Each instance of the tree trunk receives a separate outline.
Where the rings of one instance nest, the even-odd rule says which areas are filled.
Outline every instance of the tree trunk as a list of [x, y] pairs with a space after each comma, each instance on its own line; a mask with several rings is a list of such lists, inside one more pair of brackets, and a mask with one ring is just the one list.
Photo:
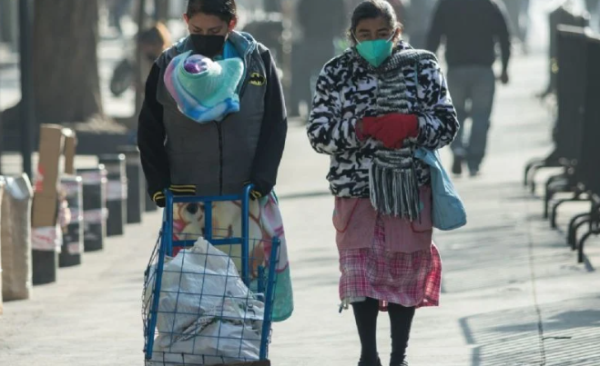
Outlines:
[[[40, 124], [45, 123], [79, 123], [92, 120], [96, 121], [105, 119], [101, 100], [97, 53], [99, 12], [97, 0], [36, 0], [34, 12], [33, 43], [33, 72], [36, 122]], [[2, 113], [5, 131], [18, 131], [20, 103]]]
[[36, 105], [36, 115], [41, 123], [83, 122], [93, 117], [103, 116], [97, 53], [99, 12], [97, 0], [35, 0], [34, 33], [34, 74]]

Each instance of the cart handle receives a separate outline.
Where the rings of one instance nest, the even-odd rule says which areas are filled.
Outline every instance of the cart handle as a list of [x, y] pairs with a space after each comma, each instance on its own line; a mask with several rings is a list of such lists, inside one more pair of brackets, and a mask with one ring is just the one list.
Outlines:
[[[167, 223], [164, 227], [164, 239], [163, 243], [168, 243], [166, 250], [167, 254], [171, 255], [172, 251], [173, 225], [173, 207], [175, 203], [203, 203], [205, 212], [205, 231], [204, 238], [215, 246], [221, 245], [242, 244], [242, 266], [241, 273], [243, 281], [248, 284], [250, 280], [248, 258], [249, 260], [249, 218], [250, 214], [249, 205], [251, 192], [255, 186], [250, 184], [245, 186], [242, 194], [236, 195], [212, 196], [175, 196], [169, 189], [165, 190], [166, 206], [164, 212], [164, 222]], [[213, 239], [213, 233], [212, 221], [213, 215], [211, 202], [224, 202], [227, 201], [241, 201], [242, 205], [242, 238]]]

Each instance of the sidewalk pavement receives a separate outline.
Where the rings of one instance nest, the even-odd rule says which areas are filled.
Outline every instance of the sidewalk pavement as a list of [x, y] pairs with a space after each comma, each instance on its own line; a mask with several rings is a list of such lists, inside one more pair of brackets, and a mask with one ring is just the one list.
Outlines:
[[[499, 88], [487, 160], [481, 177], [457, 179], [456, 184], [467, 206], [470, 225], [455, 232], [436, 233], [435, 237], [444, 261], [443, 293], [440, 307], [418, 310], [409, 349], [409, 361], [416, 366], [574, 365], [600, 366], [600, 275], [594, 269], [600, 262], [600, 242], [596, 239], [588, 243], [588, 264], [577, 266], [575, 255], [564, 244], [563, 233], [552, 232], [541, 218], [542, 204], [521, 186], [522, 168], [529, 158], [543, 155], [550, 150], [550, 114], [532, 96], [545, 86], [545, 64], [542, 55], [515, 59], [512, 68], [512, 85]], [[147, 214], [142, 225], [129, 226], [125, 237], [108, 240], [105, 252], [85, 255], [83, 267], [60, 270], [58, 284], [34, 288], [34, 300], [5, 304], [5, 314], [0, 319], [0, 365], [20, 366], [41, 365], [89, 366], [142, 365], [141, 291], [143, 274], [160, 222], [160, 213]], [[337, 283], [339, 275], [331, 216], [333, 203], [324, 180], [329, 159], [310, 150], [302, 125], [292, 125], [278, 185], [291, 257], [296, 310], [291, 320], [274, 326], [271, 358], [275, 366], [343, 366], [356, 364], [360, 350], [351, 312], [338, 313]], [[380, 350], [385, 363], [389, 350], [389, 323], [382, 313], [379, 332]], [[560, 221], [563, 228], [570, 215], [566, 212], [586, 209], [574, 204], [561, 211]]]

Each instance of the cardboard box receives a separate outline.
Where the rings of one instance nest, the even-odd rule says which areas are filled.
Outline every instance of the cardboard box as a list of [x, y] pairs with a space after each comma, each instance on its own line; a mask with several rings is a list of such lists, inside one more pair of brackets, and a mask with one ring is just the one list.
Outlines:
[[63, 127], [55, 125], [43, 125], [40, 132], [39, 159], [35, 180], [34, 189], [36, 195], [55, 196], [58, 185], [60, 169], [60, 159], [63, 152], [64, 144]]
[[64, 173], [68, 175], [75, 175], [75, 161], [77, 141], [76, 135], [74, 131], [65, 127], [62, 131], [64, 138]]
[[55, 125], [42, 125], [40, 133], [39, 157], [37, 173], [35, 179], [33, 204], [32, 227], [34, 228], [55, 226], [57, 217], [58, 189], [60, 170], [60, 161], [64, 146], [64, 142], [63, 127]]
[[33, 215], [32, 220], [32, 228], [52, 227], [56, 225], [57, 217], [58, 204], [57, 200], [58, 198], [58, 194], [53, 197], [48, 197], [36, 194], [34, 196], [32, 208]]

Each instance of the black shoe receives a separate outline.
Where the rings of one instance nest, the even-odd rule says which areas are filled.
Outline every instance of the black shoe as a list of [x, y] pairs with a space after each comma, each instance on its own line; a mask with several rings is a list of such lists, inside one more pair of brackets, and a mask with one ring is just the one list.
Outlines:
[[462, 174], [462, 172], [463, 158], [459, 156], [454, 156], [454, 161], [452, 167], [452, 173], [458, 176]]
[[479, 176], [480, 172], [478, 167], [469, 167], [469, 173], [471, 178], [475, 178], [475, 177]]
[[382, 366], [381, 362], [379, 359], [375, 362], [371, 362], [363, 361], [364, 360], [359, 361], [358, 366]]
[[398, 364], [390, 364], [390, 366], [409, 366], [407, 361], [403, 361], [402, 363]]

